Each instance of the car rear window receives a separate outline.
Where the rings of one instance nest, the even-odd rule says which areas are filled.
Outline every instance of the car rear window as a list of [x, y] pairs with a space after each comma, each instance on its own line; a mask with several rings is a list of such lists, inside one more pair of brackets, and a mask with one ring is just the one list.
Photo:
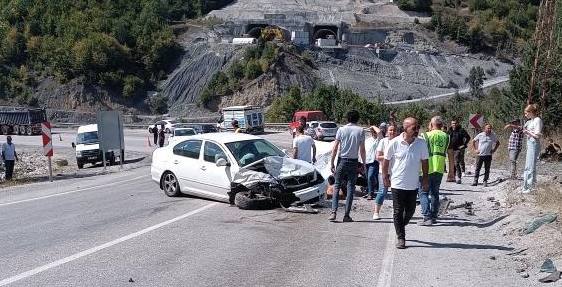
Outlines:
[[337, 124], [335, 123], [322, 123], [319, 125], [323, 128], [337, 128]]

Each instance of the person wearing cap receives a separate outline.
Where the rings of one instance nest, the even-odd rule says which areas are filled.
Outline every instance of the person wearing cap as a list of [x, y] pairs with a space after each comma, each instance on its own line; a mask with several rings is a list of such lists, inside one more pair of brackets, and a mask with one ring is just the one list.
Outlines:
[[504, 130], [512, 128], [508, 143], [508, 148], [510, 164], [510, 179], [515, 180], [517, 179], [517, 160], [520, 153], [522, 149], [522, 145], [523, 133], [520, 120], [518, 119], [514, 119], [508, 124], [504, 126]]
[[234, 119], [235, 120], [232, 120], [231, 124], [234, 130], [234, 133], [241, 133], [242, 131], [240, 127], [239, 126], [238, 121]]

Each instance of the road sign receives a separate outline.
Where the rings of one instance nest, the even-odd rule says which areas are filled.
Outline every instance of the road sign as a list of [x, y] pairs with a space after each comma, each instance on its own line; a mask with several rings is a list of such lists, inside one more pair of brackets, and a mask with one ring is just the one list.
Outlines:
[[390, 118], [391, 120], [395, 120], [396, 118], [396, 112], [397, 111], [394, 110], [390, 111]]
[[51, 126], [50, 122], [44, 122], [41, 124], [42, 134], [42, 138], [44, 154], [46, 156], [53, 156], [52, 136], [51, 133]]
[[469, 117], [469, 123], [473, 129], [479, 130], [482, 128], [484, 120], [483, 116], [480, 114], [470, 114]]

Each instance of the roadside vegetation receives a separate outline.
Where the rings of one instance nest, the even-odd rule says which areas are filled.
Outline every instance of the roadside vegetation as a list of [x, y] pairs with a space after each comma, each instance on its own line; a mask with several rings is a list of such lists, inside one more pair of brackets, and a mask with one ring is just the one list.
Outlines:
[[[520, 55], [526, 46], [526, 42], [532, 38], [538, 14], [539, 0], [527, 0], [523, 1], [511, 0], [475, 0], [471, 1], [461, 0], [439, 0], [429, 4], [432, 12], [431, 20], [426, 27], [436, 32], [440, 38], [448, 39], [469, 47], [472, 52], [492, 52], [500, 57], [509, 58]], [[409, 1], [400, 0], [398, 5], [402, 10], [409, 10], [424, 11], [417, 6], [427, 7], [427, 3], [413, 5], [415, 9], [401, 8], [400, 3]]]
[[181, 52], [170, 25], [177, 21], [200, 17], [211, 10], [229, 4], [231, 0], [206, 1], [186, 0], [154, 1], [150, 0], [134, 1], [118, 0], [84, 1], [52, 0], [40, 1], [34, 0], [28, 1], [0, 0], [0, 98], [16, 101], [20, 104], [32, 104], [36, 78], [43, 76], [53, 76], [62, 83], [75, 79], [85, 84], [94, 84], [119, 91], [125, 97], [134, 97], [141, 88], [150, 88], [167, 74], [167, 69]]

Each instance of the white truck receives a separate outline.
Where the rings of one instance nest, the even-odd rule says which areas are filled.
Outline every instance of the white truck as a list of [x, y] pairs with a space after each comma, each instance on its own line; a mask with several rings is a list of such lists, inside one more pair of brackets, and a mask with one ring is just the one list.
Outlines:
[[[77, 165], [79, 169], [83, 168], [85, 163], [95, 164], [99, 162], [103, 162], [103, 156], [102, 151], [99, 147], [98, 124], [90, 124], [90, 125], [79, 126], [76, 138], [76, 143], [72, 142], [72, 146], [75, 148]], [[107, 151], [105, 157], [106, 161], [108, 161], [110, 165], [114, 165], [116, 161], [116, 156], [114, 151]]]
[[221, 129], [228, 131], [233, 131], [233, 128], [231, 124], [232, 120], [237, 120], [239, 125], [243, 132], [247, 133], [256, 134], [263, 133], [264, 129], [264, 112], [263, 108], [259, 106], [249, 105], [243, 106], [235, 106], [227, 107], [222, 109], [222, 117], [223, 121], [221, 124]]

